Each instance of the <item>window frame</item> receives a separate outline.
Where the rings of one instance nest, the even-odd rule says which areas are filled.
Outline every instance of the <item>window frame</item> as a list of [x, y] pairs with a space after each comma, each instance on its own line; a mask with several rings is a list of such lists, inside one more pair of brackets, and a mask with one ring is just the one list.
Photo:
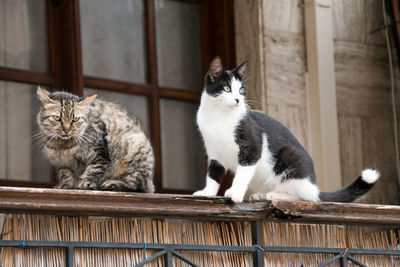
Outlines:
[[[83, 72], [79, 0], [46, 0], [48, 60], [48, 73], [40, 73], [4, 67], [0, 67], [0, 80], [26, 83], [33, 85], [37, 84], [50, 87], [54, 90], [67, 90], [82, 97], [85, 87], [143, 96], [147, 96], [150, 128], [150, 139], [154, 149], [155, 158], [154, 181], [156, 192], [163, 193], [193, 193], [189, 190], [172, 189], [163, 187], [162, 178], [160, 99], [170, 99], [188, 102], [200, 103], [201, 92], [186, 91], [181, 89], [158, 86], [158, 80], [155, 15], [155, 0], [143, 0], [144, 6], [144, 13], [146, 73], [146, 84], [141, 84], [84, 75]], [[217, 54], [223, 58], [228, 68], [233, 67], [235, 63], [233, 4], [230, 0], [215, 1], [211, 0], [166, 0], [200, 5], [200, 12], [201, 64], [202, 73], [207, 72], [209, 61]], [[56, 183], [54, 174], [52, 183], [48, 184], [10, 180], [0, 180], [0, 185], [18, 186], [51, 187]]]

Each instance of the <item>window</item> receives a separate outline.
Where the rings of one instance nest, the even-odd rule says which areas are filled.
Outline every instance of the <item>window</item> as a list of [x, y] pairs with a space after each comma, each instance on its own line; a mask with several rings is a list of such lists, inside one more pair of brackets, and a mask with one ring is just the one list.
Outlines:
[[33, 142], [26, 142], [37, 130], [35, 118], [39, 105], [35, 95], [37, 84], [56, 90], [67, 90], [80, 95], [99, 93], [101, 98], [121, 104], [132, 114], [139, 118], [146, 134], [152, 142], [156, 159], [155, 178], [156, 191], [178, 193], [191, 192], [201, 187], [204, 182], [205, 168], [205, 157], [195, 121], [195, 117], [201, 94], [203, 76], [210, 60], [217, 53], [234, 65], [232, 1], [158, 0], [74, 0], [70, 1], [54, 0], [41, 1], [25, 0], [14, 3], [10, 1], [0, 5], [0, 13], [6, 23], [0, 24], [0, 185], [27, 185], [50, 186], [55, 182], [49, 165]]
[[30, 138], [37, 130], [35, 115], [38, 111], [40, 106], [36, 100], [35, 91], [36, 86], [39, 82], [45, 86], [51, 86], [55, 79], [49, 72], [49, 64], [47, 51], [46, 10], [45, 0], [37, 1], [21, 0], [23, 1], [2, 1], [0, 5], [0, 15], [2, 22], [0, 26], [0, 64], [1, 68], [0, 93], [0, 178], [20, 182], [51, 183], [51, 170], [49, 164], [40, 152], [35, 137], [30, 143]]

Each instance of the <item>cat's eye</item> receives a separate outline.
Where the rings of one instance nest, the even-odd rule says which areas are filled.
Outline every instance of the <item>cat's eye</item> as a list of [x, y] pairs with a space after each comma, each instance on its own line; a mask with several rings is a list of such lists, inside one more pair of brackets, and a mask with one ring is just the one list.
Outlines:
[[230, 92], [231, 90], [232, 89], [228, 86], [224, 86], [224, 91], [226, 92]]
[[61, 120], [60, 116], [55, 115], [54, 114], [53, 119], [57, 121], [61, 121]]
[[73, 120], [73, 122], [77, 122], [82, 118], [78, 117], [74, 117]]
[[242, 86], [239, 90], [240, 95], [241, 94], [245, 94], [245, 88], [243, 87]]

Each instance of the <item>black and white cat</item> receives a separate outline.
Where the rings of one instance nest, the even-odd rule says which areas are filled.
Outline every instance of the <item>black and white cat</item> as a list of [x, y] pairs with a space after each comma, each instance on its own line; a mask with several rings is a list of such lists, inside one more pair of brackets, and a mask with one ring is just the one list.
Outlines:
[[322, 201], [351, 202], [360, 197], [370, 190], [379, 178], [379, 174], [376, 170], [365, 169], [359, 177], [352, 183], [337, 191], [331, 192], [320, 192], [317, 186], [312, 158], [285, 126], [260, 111], [250, 110], [245, 103], [246, 87], [243, 80], [243, 76], [247, 66], [247, 61], [232, 70], [224, 70], [220, 58], [216, 57], [210, 64], [210, 68], [205, 78], [205, 83], [197, 116], [197, 122], [204, 141], [209, 161], [205, 188], [194, 193], [195, 196], [216, 196], [221, 180], [227, 170], [232, 170], [235, 174], [232, 185], [225, 193], [225, 196], [231, 198], [233, 202], [239, 203], [245, 200], [266, 200], [311, 201]]

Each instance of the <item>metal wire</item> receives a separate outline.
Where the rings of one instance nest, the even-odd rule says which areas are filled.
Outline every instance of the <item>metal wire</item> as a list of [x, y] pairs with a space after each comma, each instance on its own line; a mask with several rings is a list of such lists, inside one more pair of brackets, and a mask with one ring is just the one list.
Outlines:
[[[141, 262], [136, 266], [142, 266], [160, 257], [164, 256], [166, 266], [171, 266], [171, 260], [172, 256], [178, 257], [193, 266], [199, 266], [195, 263], [181, 254], [175, 251], [178, 250], [203, 251], [247, 252], [256, 254], [262, 252], [282, 253], [312, 253], [335, 254], [335, 256], [319, 265], [324, 266], [343, 257], [346, 262], [350, 261], [360, 266], [366, 266], [349, 255], [370, 255], [393, 256], [400, 256], [400, 250], [394, 250], [363, 249], [341, 248], [306, 247], [261, 246], [257, 244], [250, 246], [226, 246], [204, 245], [163, 244], [146, 244], [148, 249], [159, 250], [161, 251]], [[116, 249], [120, 248], [127, 249], [143, 249], [144, 243], [122, 243], [100, 242], [85, 242], [63, 241], [28, 241], [24, 240], [24, 248], [41, 247], [61, 247], [66, 249], [67, 267], [73, 266], [73, 252], [74, 248], [109, 248]], [[21, 248], [22, 241], [14, 241], [0, 240], [0, 247], [10, 247]], [[259, 262], [254, 266], [263, 266], [263, 262]]]

